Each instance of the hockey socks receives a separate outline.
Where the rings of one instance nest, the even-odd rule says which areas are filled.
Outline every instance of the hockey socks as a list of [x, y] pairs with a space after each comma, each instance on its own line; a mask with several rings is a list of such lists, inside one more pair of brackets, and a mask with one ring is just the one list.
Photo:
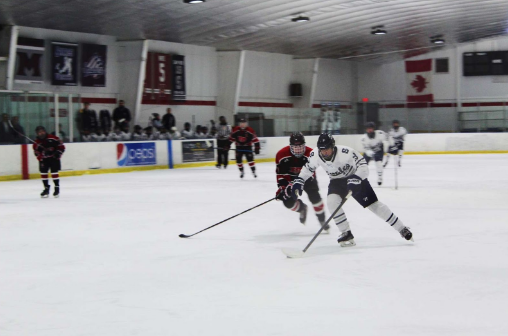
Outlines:
[[386, 205], [381, 202], [377, 201], [368, 207], [367, 208], [390, 225], [391, 226], [400, 233], [405, 227], [402, 222]]
[[[349, 223], [345, 214], [344, 210], [341, 208], [335, 215], [333, 219], [335, 222], [339, 230], [343, 233], [347, 231], [350, 231], [350, 228]], [[341, 204], [342, 200], [342, 199], [339, 195], [335, 194], [329, 194], [327, 199], [328, 203], [328, 207], [330, 211], [337, 209], [337, 207]]]

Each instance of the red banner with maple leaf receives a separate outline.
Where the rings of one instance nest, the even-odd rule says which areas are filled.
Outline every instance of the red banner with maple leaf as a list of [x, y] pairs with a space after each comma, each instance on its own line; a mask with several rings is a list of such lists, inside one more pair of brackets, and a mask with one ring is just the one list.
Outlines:
[[433, 97], [431, 84], [432, 82], [432, 59], [425, 59], [427, 60], [410, 61], [406, 61], [405, 64], [407, 80], [407, 102], [433, 102]]

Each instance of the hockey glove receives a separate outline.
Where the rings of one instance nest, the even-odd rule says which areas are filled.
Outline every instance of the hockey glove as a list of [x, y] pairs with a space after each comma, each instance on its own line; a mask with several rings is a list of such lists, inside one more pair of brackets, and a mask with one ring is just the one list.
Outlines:
[[291, 195], [294, 199], [298, 199], [299, 196], [302, 195], [304, 187], [305, 182], [301, 177], [300, 179], [299, 177], [295, 179], [291, 187]]
[[44, 155], [41, 154], [37, 155], [37, 160], [41, 162], [42, 160], [43, 162], [43, 156]]
[[60, 151], [56, 151], [53, 156], [53, 158], [58, 159], [60, 159], [62, 155], [62, 152]]
[[362, 185], [362, 179], [356, 175], [353, 175], [349, 177], [347, 181], [347, 187], [348, 191], [351, 191], [353, 195], [354, 195], [358, 194], [361, 190], [362, 188], [361, 183]]
[[260, 152], [260, 147], [259, 143], [256, 143], [255, 145], [255, 149], [254, 151], [256, 155], [257, 153], [257, 156]]
[[276, 200], [285, 201], [291, 198], [291, 194], [287, 192], [289, 191], [290, 193], [291, 187], [287, 188], [280, 186], [276, 193]]
[[372, 158], [374, 155], [374, 151], [372, 150], [367, 150], [365, 151], [365, 155], [367, 155], [367, 156]]

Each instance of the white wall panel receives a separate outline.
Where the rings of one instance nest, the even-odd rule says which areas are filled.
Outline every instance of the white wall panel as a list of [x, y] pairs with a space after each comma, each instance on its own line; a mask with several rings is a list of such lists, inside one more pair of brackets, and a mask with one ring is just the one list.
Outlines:
[[245, 65], [240, 94], [240, 101], [285, 102], [289, 102], [289, 84], [291, 83], [292, 71], [292, 56], [290, 55], [267, 53], [261, 52], [245, 51]]
[[292, 76], [291, 83], [298, 83], [302, 84], [302, 91], [303, 97], [299, 98], [290, 98], [296, 108], [310, 108], [313, 102], [311, 97], [315, 65], [320, 60], [312, 59], [293, 59]]
[[319, 68], [316, 86], [316, 90], [314, 100], [317, 101], [350, 101], [353, 93], [353, 72], [352, 63], [353, 62], [327, 59], [319, 59]]
[[239, 71], [240, 64], [241, 52], [234, 51], [230, 52], [218, 52], [218, 81], [217, 112], [217, 116], [225, 116], [231, 123], [233, 120], [233, 116], [236, 110], [235, 102]]

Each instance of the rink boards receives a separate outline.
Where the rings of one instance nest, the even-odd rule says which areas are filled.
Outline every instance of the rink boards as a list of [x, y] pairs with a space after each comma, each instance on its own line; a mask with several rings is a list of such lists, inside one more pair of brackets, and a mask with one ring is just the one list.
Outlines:
[[[144, 170], [209, 166], [214, 165], [216, 161], [204, 161], [184, 162], [182, 148], [182, 142], [195, 142], [200, 140], [169, 140], [137, 143], [133, 142], [119, 143], [115, 142], [93, 143], [67, 143], [65, 153], [62, 158], [62, 169], [61, 176], [70, 176], [88, 174], [117, 173]], [[437, 134], [411, 134], [407, 136], [405, 147], [405, 154], [457, 154], [490, 153], [508, 153], [508, 133], [439, 133]], [[33, 154], [31, 145], [6, 145], [0, 147], [0, 181], [38, 178], [38, 162]], [[255, 157], [257, 162], [266, 162], [274, 160], [277, 151], [288, 144], [288, 137], [260, 138], [261, 144], [261, 153]], [[362, 151], [361, 140], [361, 135], [336, 135], [336, 143]], [[216, 147], [216, 141], [211, 139], [199, 141], [209, 149]], [[317, 140], [318, 136], [306, 136], [307, 146], [312, 147]], [[234, 160], [234, 152], [232, 151], [229, 158]]]

